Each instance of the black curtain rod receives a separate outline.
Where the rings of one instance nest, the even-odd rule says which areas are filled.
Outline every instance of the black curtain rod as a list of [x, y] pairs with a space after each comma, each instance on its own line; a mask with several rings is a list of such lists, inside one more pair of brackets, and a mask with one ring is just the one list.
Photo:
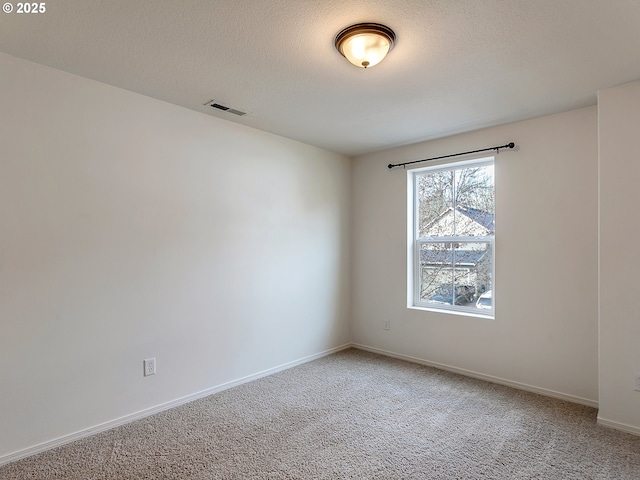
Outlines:
[[396, 164], [389, 164], [387, 168], [391, 169], [395, 167], [404, 166], [412, 164], [430, 161], [452, 157], [482, 152], [494, 150], [499, 153], [500, 149], [504, 149], [507, 148], [512, 149], [516, 146], [514, 142], [510, 142], [510, 143], [500, 146], [491, 147], [487, 148], [470, 151], [435, 157]]

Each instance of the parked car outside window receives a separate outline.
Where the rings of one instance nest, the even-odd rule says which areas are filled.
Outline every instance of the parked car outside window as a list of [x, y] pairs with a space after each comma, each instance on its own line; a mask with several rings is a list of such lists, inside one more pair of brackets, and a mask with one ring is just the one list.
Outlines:
[[492, 291], [490, 290], [485, 293], [481, 295], [478, 299], [476, 303], [476, 308], [481, 309], [492, 309]]

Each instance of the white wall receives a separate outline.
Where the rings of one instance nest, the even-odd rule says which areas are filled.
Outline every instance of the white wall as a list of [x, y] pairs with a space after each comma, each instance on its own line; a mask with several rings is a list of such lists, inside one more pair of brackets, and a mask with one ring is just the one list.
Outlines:
[[600, 342], [599, 379], [600, 408], [598, 416], [599, 422], [640, 434], [640, 392], [634, 391], [634, 377], [640, 374], [640, 314], [638, 308], [638, 274], [640, 263], [635, 246], [640, 232], [640, 220], [637, 197], [639, 189], [640, 169], [639, 152], [640, 146], [640, 81], [618, 87], [600, 91], [598, 98], [599, 119], [600, 223], [600, 316], [599, 320]]
[[[354, 342], [367, 347], [500, 379], [579, 402], [595, 405], [598, 399], [597, 304], [597, 108], [590, 107], [556, 115], [530, 120], [359, 157], [353, 162], [352, 259], [352, 337]], [[503, 151], [496, 159], [496, 242], [495, 320], [407, 309], [406, 304], [406, 173], [401, 167], [389, 171], [386, 165], [509, 143], [514, 140], [520, 151]], [[391, 330], [383, 331], [384, 319], [391, 319]]]
[[[0, 228], [0, 461], [3, 456], [209, 388], [349, 343], [348, 304], [349, 287], [348, 228], [350, 165], [348, 159], [329, 152], [15, 58], [0, 53]], [[143, 379], [142, 359], [156, 356], [158, 374]]]

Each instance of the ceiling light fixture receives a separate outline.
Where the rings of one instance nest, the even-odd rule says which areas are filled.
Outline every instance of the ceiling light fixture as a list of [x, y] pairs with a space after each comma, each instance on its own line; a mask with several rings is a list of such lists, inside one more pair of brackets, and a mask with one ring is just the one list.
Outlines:
[[339, 32], [335, 38], [335, 47], [349, 62], [358, 67], [365, 68], [371, 67], [377, 64], [384, 59], [388, 52], [393, 48], [395, 40], [395, 33], [387, 26], [375, 23], [360, 23], [348, 27]]

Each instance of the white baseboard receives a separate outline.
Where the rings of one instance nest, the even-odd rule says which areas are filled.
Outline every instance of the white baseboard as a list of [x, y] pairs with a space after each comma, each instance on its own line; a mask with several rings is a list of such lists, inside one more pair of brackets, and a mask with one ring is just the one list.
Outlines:
[[598, 415], [597, 419], [597, 423], [603, 426], [628, 433], [640, 436], [640, 428], [635, 426], [628, 425], [623, 423], [605, 419]]
[[152, 407], [91, 427], [5, 455], [0, 456], [0, 466], [52, 449], [131, 422], [193, 401], [228, 389], [311, 361], [353, 347], [349, 343], [275, 367], [213, 387]]
[[470, 377], [483, 380], [542, 395], [596, 408], [598, 407], [598, 401], [580, 397], [534, 386], [497, 377], [469, 370], [451, 366], [414, 357], [383, 350], [365, 345], [353, 343], [352, 346], [359, 349], [383, 355], [448, 371]]

